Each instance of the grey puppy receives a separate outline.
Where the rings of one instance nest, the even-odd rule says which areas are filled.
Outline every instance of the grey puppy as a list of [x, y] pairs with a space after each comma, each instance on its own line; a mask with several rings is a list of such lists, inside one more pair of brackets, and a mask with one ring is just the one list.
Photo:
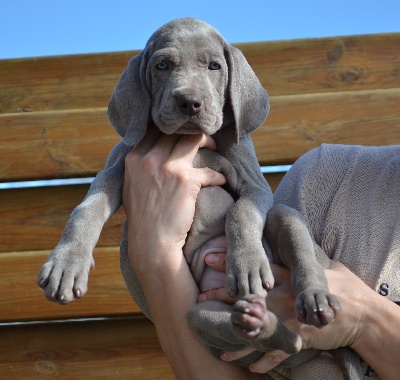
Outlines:
[[[196, 19], [186, 18], [169, 22], [153, 34], [140, 54], [132, 58], [113, 92], [108, 111], [111, 124], [123, 138], [110, 153], [104, 170], [97, 175], [85, 199], [72, 213], [59, 242], [41, 269], [38, 280], [48, 299], [62, 303], [67, 303], [86, 294], [89, 270], [94, 264], [92, 253], [104, 224], [121, 205], [121, 192], [123, 181], [125, 156], [144, 136], [149, 127], [154, 125], [166, 134], [194, 134], [203, 133], [213, 136], [216, 142], [218, 154], [204, 149], [199, 151], [195, 165], [206, 166], [224, 173], [229, 183], [229, 193], [221, 188], [204, 189], [200, 192], [195, 220], [184, 251], [189, 263], [193, 262], [199, 249], [217, 233], [227, 236], [227, 262], [226, 285], [230, 294], [244, 297], [250, 294], [265, 295], [265, 290], [273, 287], [274, 281], [263, 243], [263, 233], [267, 213], [273, 203], [272, 192], [260, 171], [249, 133], [261, 125], [269, 111], [268, 95], [240, 51], [227, 43], [219, 33], [209, 25]], [[322, 268], [316, 260], [310, 235], [298, 220], [295, 211], [277, 207], [270, 213], [267, 231], [272, 239], [276, 236], [275, 259], [291, 268], [294, 291], [298, 295], [297, 312], [302, 321], [321, 327], [333, 320], [339, 308], [338, 302], [329, 294]], [[232, 325], [230, 318], [232, 311], [218, 302], [207, 302], [197, 306], [189, 316], [193, 328], [201, 336], [217, 355], [223, 350], [238, 350], [250, 344]], [[263, 334], [251, 340], [251, 344], [264, 351], [278, 348], [294, 354], [300, 349], [298, 339], [278, 322]], [[130, 292], [143, 311], [150, 317], [142, 290], [127, 258], [127, 245], [125, 237], [121, 246], [121, 267]], [[219, 319], [223, 324], [219, 338], [208, 333]], [[285, 225], [285, 232], [275, 234], [280, 225]], [[198, 222], [202, 218], [210, 225]], [[210, 208], [210, 197], [214, 199]]]

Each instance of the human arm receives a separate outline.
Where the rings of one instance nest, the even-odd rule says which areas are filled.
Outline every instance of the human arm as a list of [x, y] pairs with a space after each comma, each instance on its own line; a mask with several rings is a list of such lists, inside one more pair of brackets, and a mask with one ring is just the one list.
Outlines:
[[182, 253], [182, 248], [193, 220], [196, 197], [202, 186], [223, 184], [225, 180], [222, 175], [207, 169], [194, 169], [192, 165], [193, 158], [199, 147], [215, 148], [212, 140], [203, 136], [167, 136], [153, 130], [128, 155], [126, 159], [125, 176], [123, 192], [123, 202], [128, 221], [128, 243], [130, 260], [142, 286], [156, 328], [160, 343], [177, 378], [188, 379], [206, 378], [231, 379], [254, 378], [250, 372], [231, 363], [224, 362], [213, 357], [192, 332], [187, 324], [186, 313], [197, 301], [198, 291]]
[[[299, 323], [294, 317], [294, 297], [291, 290], [289, 271], [281, 267], [273, 265], [273, 270], [276, 281], [274, 289], [269, 292], [267, 299], [268, 310], [276, 314], [293, 331], [300, 335], [303, 341], [303, 348], [312, 347], [325, 350], [348, 346], [352, 348], [371, 366], [381, 379], [397, 379], [400, 372], [400, 335], [399, 330], [392, 327], [400, 324], [400, 311], [397, 305], [381, 296], [370, 288], [341, 263], [332, 261], [329, 269], [325, 270], [331, 292], [337, 296], [342, 305], [342, 311], [334, 322], [330, 325], [321, 329]], [[265, 354], [259, 361], [252, 364], [250, 370], [260, 373], [266, 373], [290, 355], [279, 350]], [[218, 298], [228, 302], [230, 297], [225, 294], [223, 289], [217, 289], [207, 295], [199, 295], [203, 298]], [[214, 262], [210, 262], [212, 256], [205, 258], [209, 265], [221, 270], [223, 266], [223, 257], [214, 255]], [[225, 353], [223, 357], [226, 360], [233, 360], [250, 352], [248, 350], [241, 353]]]

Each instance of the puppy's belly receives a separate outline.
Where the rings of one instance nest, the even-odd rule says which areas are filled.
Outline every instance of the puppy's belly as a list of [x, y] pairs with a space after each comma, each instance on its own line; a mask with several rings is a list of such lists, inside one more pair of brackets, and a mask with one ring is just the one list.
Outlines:
[[204, 271], [200, 280], [199, 285], [200, 292], [204, 292], [208, 290], [219, 288], [221, 288], [225, 286], [225, 273], [223, 272], [219, 272], [209, 267], [205, 267]]

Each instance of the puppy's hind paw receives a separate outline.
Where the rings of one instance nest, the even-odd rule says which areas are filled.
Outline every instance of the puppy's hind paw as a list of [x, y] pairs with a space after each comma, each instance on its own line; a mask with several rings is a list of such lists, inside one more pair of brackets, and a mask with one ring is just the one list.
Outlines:
[[301, 348], [301, 338], [287, 329], [279, 319], [271, 312], [267, 310], [265, 299], [264, 297], [250, 295], [241, 300], [237, 301], [234, 307], [231, 318], [235, 335], [240, 339], [246, 340], [254, 347], [260, 351], [267, 352], [279, 349], [289, 354], [297, 353]]
[[269, 328], [269, 319], [264, 298], [256, 296], [246, 296], [245, 298], [240, 300], [235, 303], [231, 318], [234, 328], [235, 334], [242, 338], [251, 339], [257, 338], [264, 331]]
[[309, 290], [301, 293], [297, 296], [295, 305], [297, 318], [300, 322], [321, 328], [329, 324], [335, 320], [337, 315], [341, 311], [341, 307], [340, 303], [335, 296], [324, 290]]

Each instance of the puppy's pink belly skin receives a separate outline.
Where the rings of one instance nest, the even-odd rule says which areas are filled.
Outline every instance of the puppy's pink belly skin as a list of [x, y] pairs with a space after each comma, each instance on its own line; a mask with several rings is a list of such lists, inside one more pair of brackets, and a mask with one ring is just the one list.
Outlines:
[[223, 272], [219, 272], [209, 267], [206, 267], [200, 280], [199, 285], [200, 292], [204, 292], [208, 290], [219, 288], [223, 288], [225, 285], [225, 273]]

